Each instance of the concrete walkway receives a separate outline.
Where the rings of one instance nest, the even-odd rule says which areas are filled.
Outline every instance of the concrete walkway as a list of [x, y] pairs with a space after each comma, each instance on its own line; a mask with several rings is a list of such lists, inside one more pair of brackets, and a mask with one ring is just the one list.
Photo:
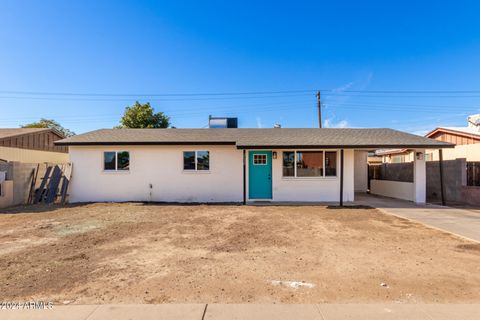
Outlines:
[[405, 320], [461, 319], [466, 320], [477, 319], [480, 312], [480, 304], [315, 304], [311, 305], [277, 304], [208, 304], [164, 304], [160, 305], [87, 305], [55, 306], [50, 310], [0, 310], [0, 319], [5, 320], [16, 319], [41, 320], [45, 319], [52, 320], [58, 319], [67, 320], [96, 320], [100, 319], [131, 320], [139, 319], [143, 320], [158, 319], [166, 320], [175, 319], [198, 320], [206, 319], [215, 320], [237, 319], [260, 320], [310, 319], [321, 320], [354, 319], [365, 319], [374, 320], [378, 319]]
[[435, 228], [443, 230], [460, 236], [472, 240], [480, 242], [480, 212], [477, 210], [462, 209], [430, 204], [422, 205], [417, 205], [411, 202], [407, 201], [365, 194], [355, 194], [355, 204], [372, 206], [386, 213], [413, 220]]

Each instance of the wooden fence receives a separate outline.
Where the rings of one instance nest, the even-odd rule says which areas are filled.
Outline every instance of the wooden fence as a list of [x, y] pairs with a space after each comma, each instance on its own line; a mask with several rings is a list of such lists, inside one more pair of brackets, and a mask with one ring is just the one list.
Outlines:
[[480, 162], [467, 162], [467, 186], [480, 186]]

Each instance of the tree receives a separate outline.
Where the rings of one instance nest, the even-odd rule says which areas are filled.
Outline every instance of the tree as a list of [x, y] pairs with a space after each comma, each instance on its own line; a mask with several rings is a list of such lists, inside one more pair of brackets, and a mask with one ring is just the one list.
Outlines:
[[134, 105], [126, 107], [124, 114], [120, 121], [120, 126], [117, 128], [167, 128], [170, 124], [170, 118], [162, 112], [155, 113], [153, 108], [151, 107], [150, 103], [140, 104], [137, 100]]
[[53, 129], [64, 135], [65, 137], [69, 137], [74, 135], [76, 134], [72, 131], [63, 127], [59, 123], [54, 120], [41, 118], [39, 121], [24, 125], [21, 125], [22, 128], [48, 128]]

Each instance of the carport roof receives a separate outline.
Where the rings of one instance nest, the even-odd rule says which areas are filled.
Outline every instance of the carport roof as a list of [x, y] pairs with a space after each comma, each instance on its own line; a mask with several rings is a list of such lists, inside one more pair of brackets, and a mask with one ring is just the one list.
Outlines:
[[213, 129], [182, 129], [170, 128], [168, 129], [102, 129], [55, 141], [55, 145], [68, 145], [72, 146], [91, 145], [235, 145], [238, 149], [281, 148], [357, 148], [366, 149], [395, 148], [431, 148], [436, 149], [454, 147], [452, 144], [423, 137], [387, 128], [368, 128], [364, 129], [342, 128], [275, 128], [249, 129], [245, 128]]

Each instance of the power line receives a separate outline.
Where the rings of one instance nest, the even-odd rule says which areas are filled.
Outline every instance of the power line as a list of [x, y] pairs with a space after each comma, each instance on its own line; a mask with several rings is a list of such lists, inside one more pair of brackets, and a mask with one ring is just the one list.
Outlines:
[[435, 94], [438, 93], [455, 93], [459, 94], [468, 93], [480, 93], [480, 90], [344, 90], [341, 92], [362, 93], [378, 93], [385, 94], [396, 93], [394, 94], [401, 93], [414, 93], [412, 94], [421, 93]]
[[[380, 105], [359, 105], [354, 103], [350, 104], [344, 104], [333, 104], [327, 105], [334, 110], [344, 109], [351, 110], [364, 110], [390, 112], [403, 112], [430, 113], [435, 110], [435, 114], [451, 114], [451, 111], [447, 110], [438, 110], [429, 108], [409, 107], [394, 106], [386, 108]], [[309, 106], [303, 104], [301, 105], [290, 104], [286, 105], [266, 105], [244, 106], [237, 109], [227, 110], [221, 110], [227, 113], [241, 114], [248, 113], [253, 113], [253, 109], [264, 112], [273, 112], [291, 110], [303, 110], [316, 108], [313, 104]], [[111, 114], [95, 115], [68, 116], [54, 117], [60, 119], [65, 123], [97, 122], [113, 120], [117, 121], [121, 116], [121, 114]], [[185, 118], [197, 116], [204, 116], [213, 110], [212, 108], [197, 108], [193, 109], [182, 109], [169, 111], [165, 112], [172, 118]], [[0, 123], [11, 122], [19, 122], [28, 121], [33, 119], [37, 119], [37, 117], [20, 117], [18, 118], [0, 118]]]
[[8, 91], [0, 90], [0, 94], [10, 94], [33, 95], [40, 95], [63, 96], [90, 96], [113, 97], [115, 96], [120, 97], [149, 97], [182, 96], [220, 96], [243, 95], [255, 95], [274, 94], [297, 93], [306, 93], [308, 92], [315, 93], [314, 89], [310, 90], [294, 90], [272, 91], [262, 91], [240, 92], [207, 93], [139, 93], [130, 93], [126, 94], [114, 93], [88, 93], [66, 92], [52, 92], [30, 91]]
[[367, 94], [360, 94], [338, 93], [326, 93], [325, 96], [332, 97], [357, 97], [362, 98], [366, 97], [379, 98], [385, 99], [386, 98], [476, 98], [480, 97], [480, 95], [444, 95], [446, 94], [438, 95], [426, 94], [422, 95], [416, 94], [418, 95], [404, 94], [389, 95]]
[[35, 91], [4, 90], [0, 90], [0, 94], [14, 94], [21, 95], [44, 96], [69, 96], [92, 97], [185, 97], [208, 96], [233, 96], [256, 95], [267, 95], [299, 93], [309, 93], [313, 95], [319, 90], [328, 93], [328, 95], [342, 95], [354, 93], [357, 94], [379, 94], [383, 95], [390, 94], [436, 94], [469, 94], [480, 93], [480, 90], [350, 90], [328, 89], [305, 89], [301, 90], [290, 90], [268, 91], [254, 91], [232, 92], [209, 92], [187, 93], [97, 93], [75, 92], [57, 92]]
[[[141, 97], [146, 100], [151, 101], [167, 102], [168, 101], [199, 101], [206, 100], [204, 101], [223, 100], [235, 100], [258, 99], [272, 99], [297, 97], [301, 96], [303, 97], [311, 95], [309, 94], [290, 94], [288, 95], [277, 95], [249, 96], [227, 97], [209, 97], [187, 98], [155, 98]], [[0, 96], [0, 99], [25, 100], [36, 100], [59, 101], [116, 101], [131, 102], [135, 100], [143, 100], [139, 97], [123, 98], [114, 98], [116, 97], [108, 98], [68, 97], [64, 97], [26, 96]]]

